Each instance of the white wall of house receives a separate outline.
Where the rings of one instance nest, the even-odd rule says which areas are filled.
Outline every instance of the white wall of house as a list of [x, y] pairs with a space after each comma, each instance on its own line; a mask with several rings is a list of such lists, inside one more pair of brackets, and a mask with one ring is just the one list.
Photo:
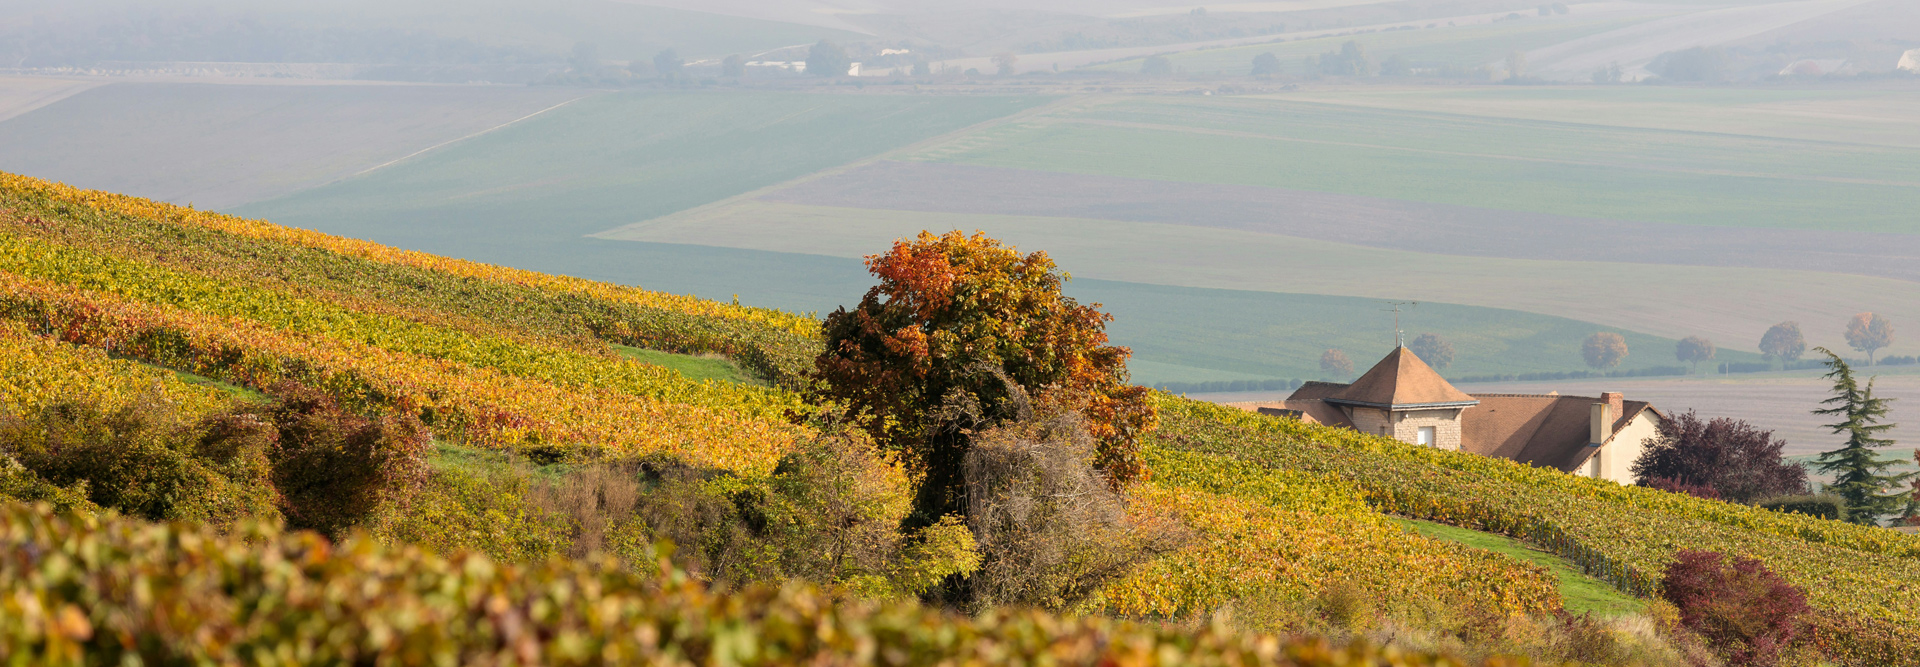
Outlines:
[[[1645, 409], [1610, 438], [1594, 456], [1598, 461], [1598, 478], [1626, 485], [1634, 484], [1631, 467], [1644, 451], [1649, 439], [1657, 438], [1659, 429], [1659, 419], [1653, 410]], [[1591, 465], [1585, 470], [1593, 470]]]

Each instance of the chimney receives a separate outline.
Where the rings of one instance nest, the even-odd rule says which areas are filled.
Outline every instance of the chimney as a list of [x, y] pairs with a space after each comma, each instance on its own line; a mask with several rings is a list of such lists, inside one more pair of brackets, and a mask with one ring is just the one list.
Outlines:
[[1591, 410], [1591, 423], [1590, 442], [1597, 445], [1605, 442], [1612, 435], [1614, 423], [1623, 413], [1624, 405], [1624, 395], [1616, 392], [1605, 392], [1601, 394], [1601, 401], [1593, 404]]

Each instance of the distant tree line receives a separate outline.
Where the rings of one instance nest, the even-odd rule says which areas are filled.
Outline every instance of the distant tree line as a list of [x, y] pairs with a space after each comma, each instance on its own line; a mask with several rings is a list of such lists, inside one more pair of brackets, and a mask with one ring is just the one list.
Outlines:
[[417, 31], [385, 28], [316, 27], [254, 16], [198, 15], [132, 11], [122, 14], [78, 20], [44, 21], [0, 32], [0, 67], [21, 68], [56, 67], [89, 67], [113, 61], [162, 62], [345, 63], [396, 65], [516, 64], [558, 64], [566, 61], [564, 54], [517, 46], [500, 46]]
[[1297, 379], [1270, 379], [1266, 380], [1244, 380], [1197, 382], [1164, 382], [1153, 385], [1156, 389], [1177, 394], [1265, 391], [1289, 391], [1298, 388], [1304, 381]]

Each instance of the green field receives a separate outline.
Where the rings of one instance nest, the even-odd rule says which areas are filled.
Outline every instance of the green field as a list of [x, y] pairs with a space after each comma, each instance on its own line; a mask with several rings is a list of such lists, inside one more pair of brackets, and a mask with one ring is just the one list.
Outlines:
[[1570, 612], [1578, 614], [1584, 613], [1602, 617], [1630, 615], [1645, 612], [1646, 603], [1584, 573], [1564, 559], [1508, 537], [1416, 519], [1395, 519], [1399, 523], [1422, 535], [1459, 542], [1469, 546], [1506, 555], [1522, 561], [1545, 567], [1558, 579], [1564, 607]]
[[616, 350], [623, 356], [645, 363], [669, 368], [693, 380], [712, 380], [748, 384], [762, 385], [766, 383], [727, 359], [716, 355], [687, 355], [615, 345]]
[[1524, 121], [1478, 121], [1453, 115], [1241, 100], [1182, 104], [1128, 99], [1109, 106], [1086, 106], [965, 137], [962, 143], [931, 148], [916, 158], [992, 166], [1171, 181], [1276, 187], [1551, 214], [1682, 224], [1908, 233], [1914, 231], [1910, 212], [1920, 208], [1920, 175], [1909, 151], [1691, 135], [1668, 131]]
[[[1045, 101], [1036, 97], [930, 98], [898, 95], [718, 94], [615, 93], [594, 97], [502, 130], [347, 181], [236, 209], [236, 213], [285, 224], [477, 259], [538, 266], [596, 252], [584, 234], [687, 209], [836, 166], [1030, 108]], [[640, 273], [612, 277], [634, 283]]]
[[[661, 244], [687, 244], [855, 258], [883, 250], [891, 240], [927, 230], [980, 230], [1026, 249], [1044, 249], [1066, 269], [1081, 278], [1190, 287], [1449, 303], [1532, 312], [1675, 339], [1693, 335], [1712, 337], [1726, 351], [1753, 349], [1768, 326], [1788, 318], [1801, 320], [1810, 344], [1842, 347], [1845, 319], [1862, 310], [1882, 311], [1895, 321], [1920, 321], [1920, 284], [1899, 280], [1786, 270], [1614, 263], [1523, 260], [1405, 252], [1234, 230], [1168, 224], [1019, 216], [973, 215], [856, 209], [748, 201], [611, 231], [604, 237]], [[1670, 351], [1658, 353], [1660, 364], [1670, 363]]]
[[[1310, 75], [1304, 59], [1340, 50], [1347, 41], [1359, 42], [1377, 63], [1398, 54], [1420, 66], [1451, 65], [1473, 69], [1499, 60], [1516, 50], [1532, 50], [1632, 25], [1644, 19], [1630, 18], [1585, 19], [1574, 15], [1462, 26], [1446, 26], [1444, 19], [1433, 28], [1382, 31], [1355, 35], [1338, 35], [1276, 43], [1182, 52], [1166, 56], [1177, 68], [1193, 73], [1249, 74], [1252, 59], [1261, 53], [1273, 53], [1279, 60], [1284, 75]], [[1089, 69], [1132, 72], [1140, 70], [1142, 59], [1131, 59], [1096, 66]]]

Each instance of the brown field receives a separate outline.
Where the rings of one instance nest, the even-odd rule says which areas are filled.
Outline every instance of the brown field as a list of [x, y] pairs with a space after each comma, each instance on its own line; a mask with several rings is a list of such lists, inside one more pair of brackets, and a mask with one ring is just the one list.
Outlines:
[[30, 77], [0, 77], [0, 122], [56, 102], [101, 84], [93, 81]]
[[590, 93], [575, 89], [520, 87], [367, 85], [252, 85], [157, 83], [121, 83], [93, 88], [0, 123], [0, 170], [205, 208], [226, 208], [311, 188], [515, 120]]
[[[1026, 248], [1045, 250], [1074, 275], [1098, 279], [1180, 286], [1428, 301], [1511, 309], [1558, 316], [1672, 338], [1705, 334], [1724, 348], [1752, 350], [1767, 327], [1783, 320], [1799, 320], [1811, 344], [1845, 349], [1841, 337], [1847, 318], [1866, 309], [1884, 313], [1897, 324], [1920, 321], [1920, 284], [1901, 280], [1775, 269], [1513, 259], [1420, 253], [1210, 227], [1075, 218], [915, 212], [814, 206], [750, 200], [634, 224], [594, 236], [607, 239], [700, 245], [857, 258], [922, 230], [979, 230]], [[1912, 354], [1916, 343], [1902, 339], [1883, 354]]]
[[[1647, 400], [1666, 412], [1694, 411], [1704, 417], [1732, 417], [1772, 431], [1787, 442], [1786, 453], [1790, 456], [1808, 455], [1836, 448], [1843, 440], [1820, 426], [1832, 419], [1810, 413], [1829, 395], [1830, 383], [1813, 371], [1720, 377], [1576, 380], [1518, 383], [1471, 383], [1458, 385], [1468, 393], [1544, 393], [1555, 391], [1570, 395], [1595, 395], [1603, 391], [1620, 391], [1633, 400]], [[1890, 421], [1901, 425], [1888, 435], [1906, 449], [1920, 447], [1920, 372], [1913, 367], [1888, 367], [1879, 369], [1862, 369], [1862, 375], [1879, 374], [1875, 393], [1895, 399]], [[1251, 393], [1200, 394], [1193, 397], [1219, 402], [1271, 399], [1274, 393]], [[1888, 450], [1903, 457], [1911, 452]]]
[[1920, 125], [1912, 122], [1912, 110], [1920, 101], [1920, 81], [1877, 81], [1860, 84], [1845, 83], [1761, 88], [1617, 87], [1560, 87], [1316, 86], [1297, 92], [1265, 97], [1276, 100], [1307, 101], [1358, 107], [1445, 113], [1481, 118], [1500, 118], [1691, 132], [1713, 135], [1740, 135], [1882, 147], [1920, 148]]
[[1468, 256], [1569, 261], [1592, 261], [1788, 269], [1853, 274], [1920, 281], [1920, 235], [1785, 229], [1745, 229], [1596, 219], [1268, 187], [1165, 181], [946, 163], [885, 161], [808, 181], [761, 196], [763, 200], [817, 206], [951, 213], [1101, 219], [1221, 228], [1398, 250]]

